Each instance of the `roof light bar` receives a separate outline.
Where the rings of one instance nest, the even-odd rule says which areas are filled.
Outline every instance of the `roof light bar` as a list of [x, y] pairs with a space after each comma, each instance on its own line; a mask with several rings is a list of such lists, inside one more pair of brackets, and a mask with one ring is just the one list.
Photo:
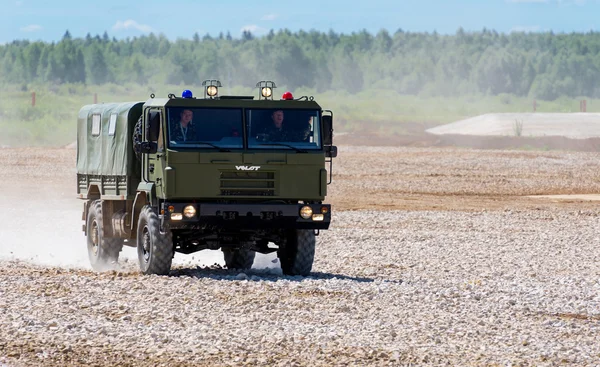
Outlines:
[[273, 97], [274, 91], [273, 91], [276, 87], [275, 83], [271, 81], [261, 81], [256, 84], [256, 86], [259, 90], [259, 99], [268, 100], [273, 100]]
[[218, 88], [222, 87], [221, 81], [214, 79], [210, 80], [206, 80], [202, 82], [202, 86], [204, 87], [204, 98], [207, 99], [214, 99], [218, 97]]

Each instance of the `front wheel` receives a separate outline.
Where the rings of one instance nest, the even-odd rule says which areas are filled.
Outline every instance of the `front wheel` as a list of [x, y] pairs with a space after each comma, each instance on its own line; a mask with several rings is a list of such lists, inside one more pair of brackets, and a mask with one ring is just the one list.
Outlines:
[[255, 257], [255, 251], [244, 249], [235, 249], [223, 248], [222, 250], [224, 257], [225, 263], [228, 269], [235, 269], [246, 270], [251, 268], [253, 264]]
[[313, 230], [293, 230], [288, 232], [285, 246], [278, 251], [278, 256], [281, 263], [282, 272], [286, 275], [295, 275], [308, 276], [312, 268], [314, 258], [316, 243], [316, 237]]
[[171, 267], [173, 255], [173, 248], [172, 233], [169, 231], [161, 233], [158, 216], [150, 206], [147, 205], [142, 208], [138, 222], [137, 237], [137, 250], [140, 269], [143, 274], [148, 274], [167, 275]]

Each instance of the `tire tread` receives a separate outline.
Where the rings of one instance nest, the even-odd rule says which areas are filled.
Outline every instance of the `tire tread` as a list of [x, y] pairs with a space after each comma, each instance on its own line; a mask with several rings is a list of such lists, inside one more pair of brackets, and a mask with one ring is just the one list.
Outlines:
[[[160, 223], [157, 215], [151, 207], [147, 205], [142, 208], [139, 219], [138, 230], [138, 257], [142, 273], [147, 274], [166, 275], [170, 272], [173, 256], [173, 248], [172, 233], [168, 231], [164, 233], [159, 232]], [[146, 222], [150, 232], [151, 240], [151, 251], [150, 260], [145, 268], [145, 261], [143, 257], [142, 244], [143, 238], [142, 233], [145, 226], [144, 222]]]

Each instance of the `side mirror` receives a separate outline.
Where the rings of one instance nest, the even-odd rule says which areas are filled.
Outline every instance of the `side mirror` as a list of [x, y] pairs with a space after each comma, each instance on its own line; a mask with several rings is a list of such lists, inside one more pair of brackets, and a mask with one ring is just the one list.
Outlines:
[[158, 148], [158, 144], [155, 142], [142, 142], [140, 143], [136, 143], [135, 150], [143, 154], [152, 154], [157, 152]]
[[160, 128], [160, 115], [158, 111], [153, 111], [148, 114], [148, 118], [146, 124], [146, 140], [154, 142], [158, 141]]
[[332, 158], [337, 157], [337, 147], [335, 146], [329, 145], [331, 146], [325, 146], [325, 156], [329, 158]]
[[333, 131], [332, 122], [332, 116], [330, 115], [323, 115], [322, 117], [323, 131], [323, 145], [327, 146], [331, 146], [332, 144]]

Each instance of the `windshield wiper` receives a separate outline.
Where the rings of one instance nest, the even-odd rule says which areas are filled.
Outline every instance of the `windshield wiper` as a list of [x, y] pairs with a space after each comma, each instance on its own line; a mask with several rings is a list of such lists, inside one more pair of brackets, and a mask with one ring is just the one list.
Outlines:
[[288, 144], [278, 143], [271, 143], [265, 144], [263, 143], [258, 145], [265, 146], [283, 146], [291, 148], [295, 150], [299, 153], [307, 153], [307, 151], [293, 146]]
[[216, 145], [208, 142], [204, 142], [200, 141], [201, 142], [193, 142], [196, 144], [203, 144], [208, 145], [215, 148], [219, 149], [220, 152], [230, 152], [230, 150], [228, 149], [223, 148]]
[[214, 144], [207, 142], [197, 141], [193, 141], [188, 144], [189, 143], [182, 144], [178, 144], [178, 142], [172, 141], [171, 142], [171, 143], [183, 148], [187, 148], [191, 147], [188, 145], [192, 145], [201, 144], [208, 145], [217, 149], [219, 149], [220, 152], [230, 152], [230, 150], [225, 148], [220, 147]]

